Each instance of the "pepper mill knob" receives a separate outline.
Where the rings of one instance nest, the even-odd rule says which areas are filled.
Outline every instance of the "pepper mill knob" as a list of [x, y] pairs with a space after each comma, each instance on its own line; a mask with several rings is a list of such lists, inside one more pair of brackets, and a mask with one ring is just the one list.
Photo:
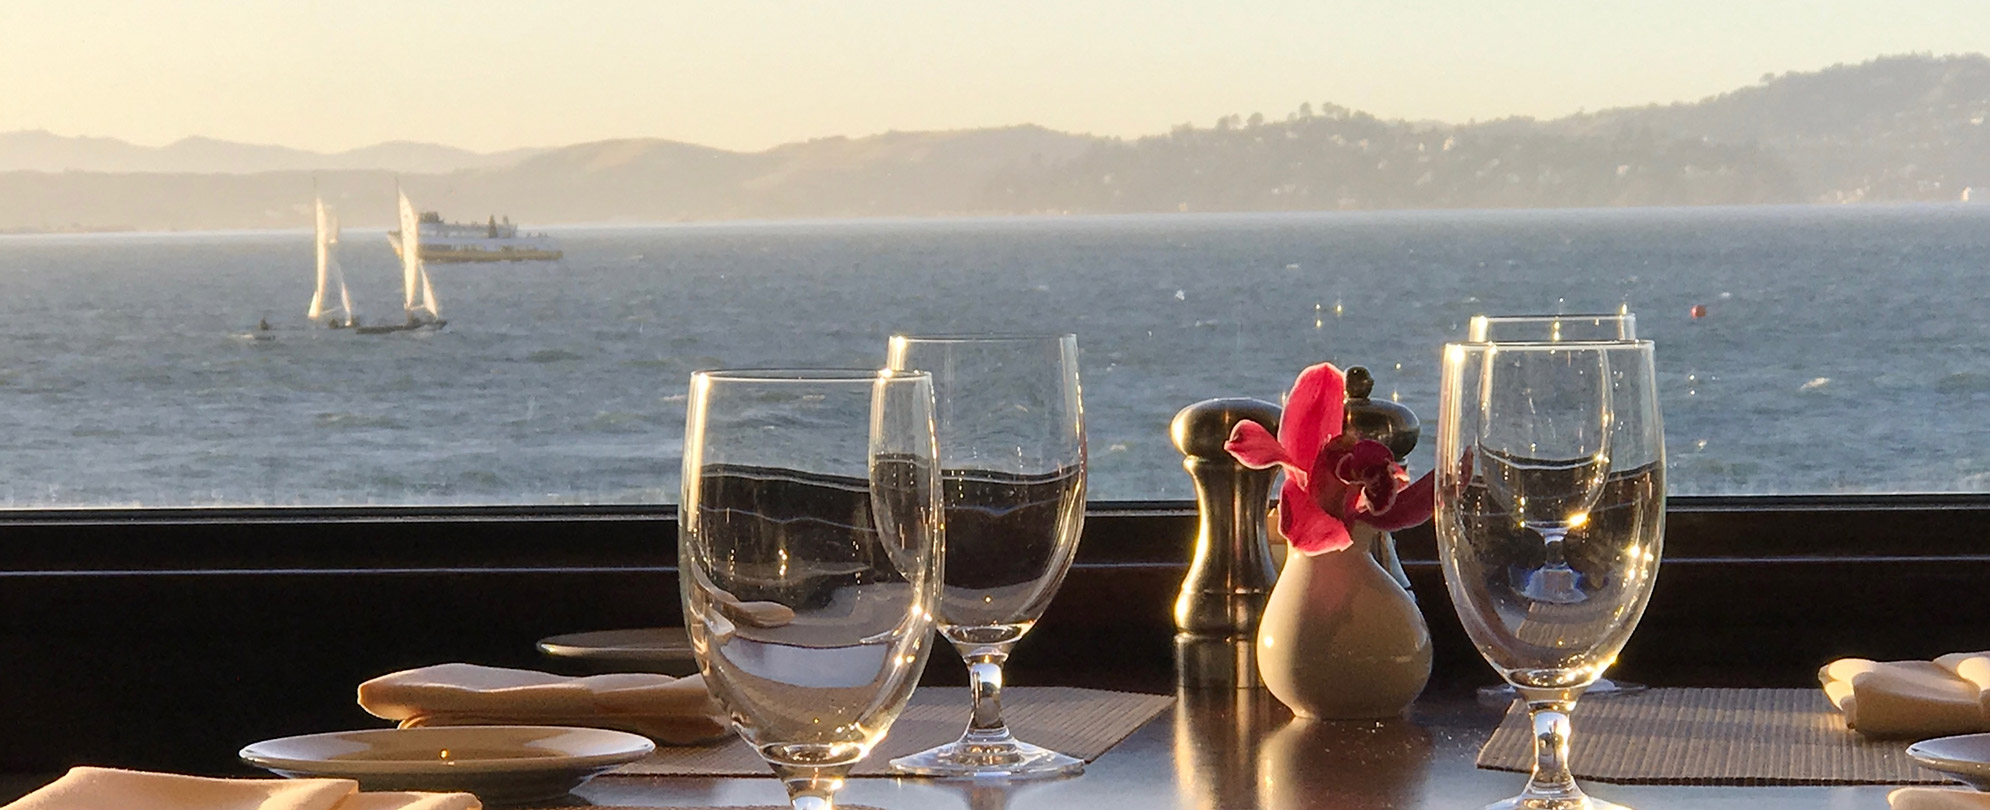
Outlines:
[[1252, 470], [1233, 459], [1223, 447], [1238, 422], [1250, 420], [1276, 432], [1280, 411], [1276, 405], [1256, 399], [1228, 398], [1202, 401], [1181, 410], [1171, 422], [1171, 438], [1196, 486], [1199, 520], [1194, 555], [1174, 607], [1178, 678], [1187, 686], [1247, 688], [1259, 685], [1256, 669], [1254, 636], [1275, 576], [1265, 531], [1269, 491], [1276, 470]]

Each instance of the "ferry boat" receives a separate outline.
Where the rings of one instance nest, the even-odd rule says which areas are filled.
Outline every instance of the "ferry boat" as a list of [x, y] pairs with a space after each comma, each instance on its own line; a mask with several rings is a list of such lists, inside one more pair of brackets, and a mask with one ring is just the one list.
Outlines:
[[[419, 259], [430, 262], [552, 261], [564, 255], [555, 239], [543, 233], [520, 234], [517, 226], [505, 218], [492, 217], [484, 224], [445, 222], [436, 211], [420, 213], [417, 223]], [[398, 257], [402, 251], [401, 230], [388, 232], [388, 238]]]

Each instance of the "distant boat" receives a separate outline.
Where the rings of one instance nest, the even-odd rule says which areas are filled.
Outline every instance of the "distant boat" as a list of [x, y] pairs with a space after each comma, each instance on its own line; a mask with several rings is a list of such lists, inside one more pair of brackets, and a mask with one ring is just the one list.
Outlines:
[[389, 232], [388, 237], [397, 254], [406, 254], [403, 233], [415, 233], [418, 255], [425, 261], [443, 262], [550, 261], [559, 259], [564, 255], [557, 241], [543, 233], [520, 235], [517, 225], [493, 216], [484, 224], [444, 222], [438, 212], [423, 212], [412, 227], [404, 221], [400, 230]]
[[321, 197], [315, 200], [316, 216], [315, 238], [316, 248], [316, 285], [307, 313], [310, 320], [330, 328], [348, 328], [356, 325], [356, 317], [336, 253], [339, 231], [337, 221], [327, 210]]
[[403, 267], [405, 323], [400, 325], [359, 327], [357, 331], [363, 334], [377, 334], [426, 328], [439, 328], [447, 323], [440, 316], [436, 298], [422, 259], [421, 236], [413, 206], [403, 192], [398, 194], [399, 218], [408, 249], [399, 251]]

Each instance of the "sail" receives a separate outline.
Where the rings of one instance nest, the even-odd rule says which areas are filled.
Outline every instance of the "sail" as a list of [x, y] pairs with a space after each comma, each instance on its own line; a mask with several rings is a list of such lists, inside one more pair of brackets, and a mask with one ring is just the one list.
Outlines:
[[[316, 284], [307, 315], [310, 320], [337, 326], [350, 325], [354, 314], [337, 257], [338, 227], [336, 219], [328, 210], [320, 197], [315, 201], [315, 230]], [[328, 300], [335, 290], [337, 298], [335, 307]]]
[[316, 321], [324, 315], [324, 301], [327, 291], [330, 244], [328, 237], [328, 226], [326, 210], [321, 198], [315, 200], [315, 240], [316, 276], [314, 292], [306, 314], [309, 319]]
[[425, 273], [420, 256], [419, 219], [404, 192], [398, 192], [401, 254], [404, 280], [404, 309], [412, 320], [421, 309], [418, 304]]
[[343, 276], [342, 267], [338, 261], [336, 248], [340, 240], [340, 229], [337, 217], [333, 215], [330, 219], [329, 242], [332, 249], [328, 251], [329, 255], [329, 276], [331, 285], [336, 288], [339, 300], [339, 310], [333, 315], [342, 326], [354, 326], [358, 315], [352, 305], [350, 296]]
[[432, 319], [439, 320], [439, 308], [428, 276], [424, 266], [419, 273], [421, 294], [420, 307], [427, 312]]

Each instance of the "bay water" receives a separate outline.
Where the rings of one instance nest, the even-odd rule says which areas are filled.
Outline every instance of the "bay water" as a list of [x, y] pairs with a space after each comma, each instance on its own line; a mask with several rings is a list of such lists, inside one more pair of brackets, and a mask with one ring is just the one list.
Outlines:
[[[1990, 206], [1954, 205], [1194, 215], [690, 224], [555, 229], [567, 253], [558, 263], [429, 266], [447, 328], [376, 336], [315, 328], [304, 319], [314, 273], [310, 232], [0, 236], [0, 507], [268, 505], [665, 503], [676, 499], [688, 374], [707, 366], [879, 366], [893, 331], [1070, 331], [1079, 335], [1094, 500], [1182, 499], [1193, 493], [1166, 430], [1177, 409], [1207, 397], [1250, 396], [1276, 401], [1300, 368], [1320, 360], [1372, 368], [1384, 395], [1434, 421], [1440, 344], [1461, 337], [1471, 314], [1632, 310], [1656, 347], [1674, 494], [1940, 492], [1990, 490], [1990, 327], [1980, 291], [1990, 262]], [[381, 232], [347, 231], [340, 255], [363, 322], [399, 322], [399, 265]]]

